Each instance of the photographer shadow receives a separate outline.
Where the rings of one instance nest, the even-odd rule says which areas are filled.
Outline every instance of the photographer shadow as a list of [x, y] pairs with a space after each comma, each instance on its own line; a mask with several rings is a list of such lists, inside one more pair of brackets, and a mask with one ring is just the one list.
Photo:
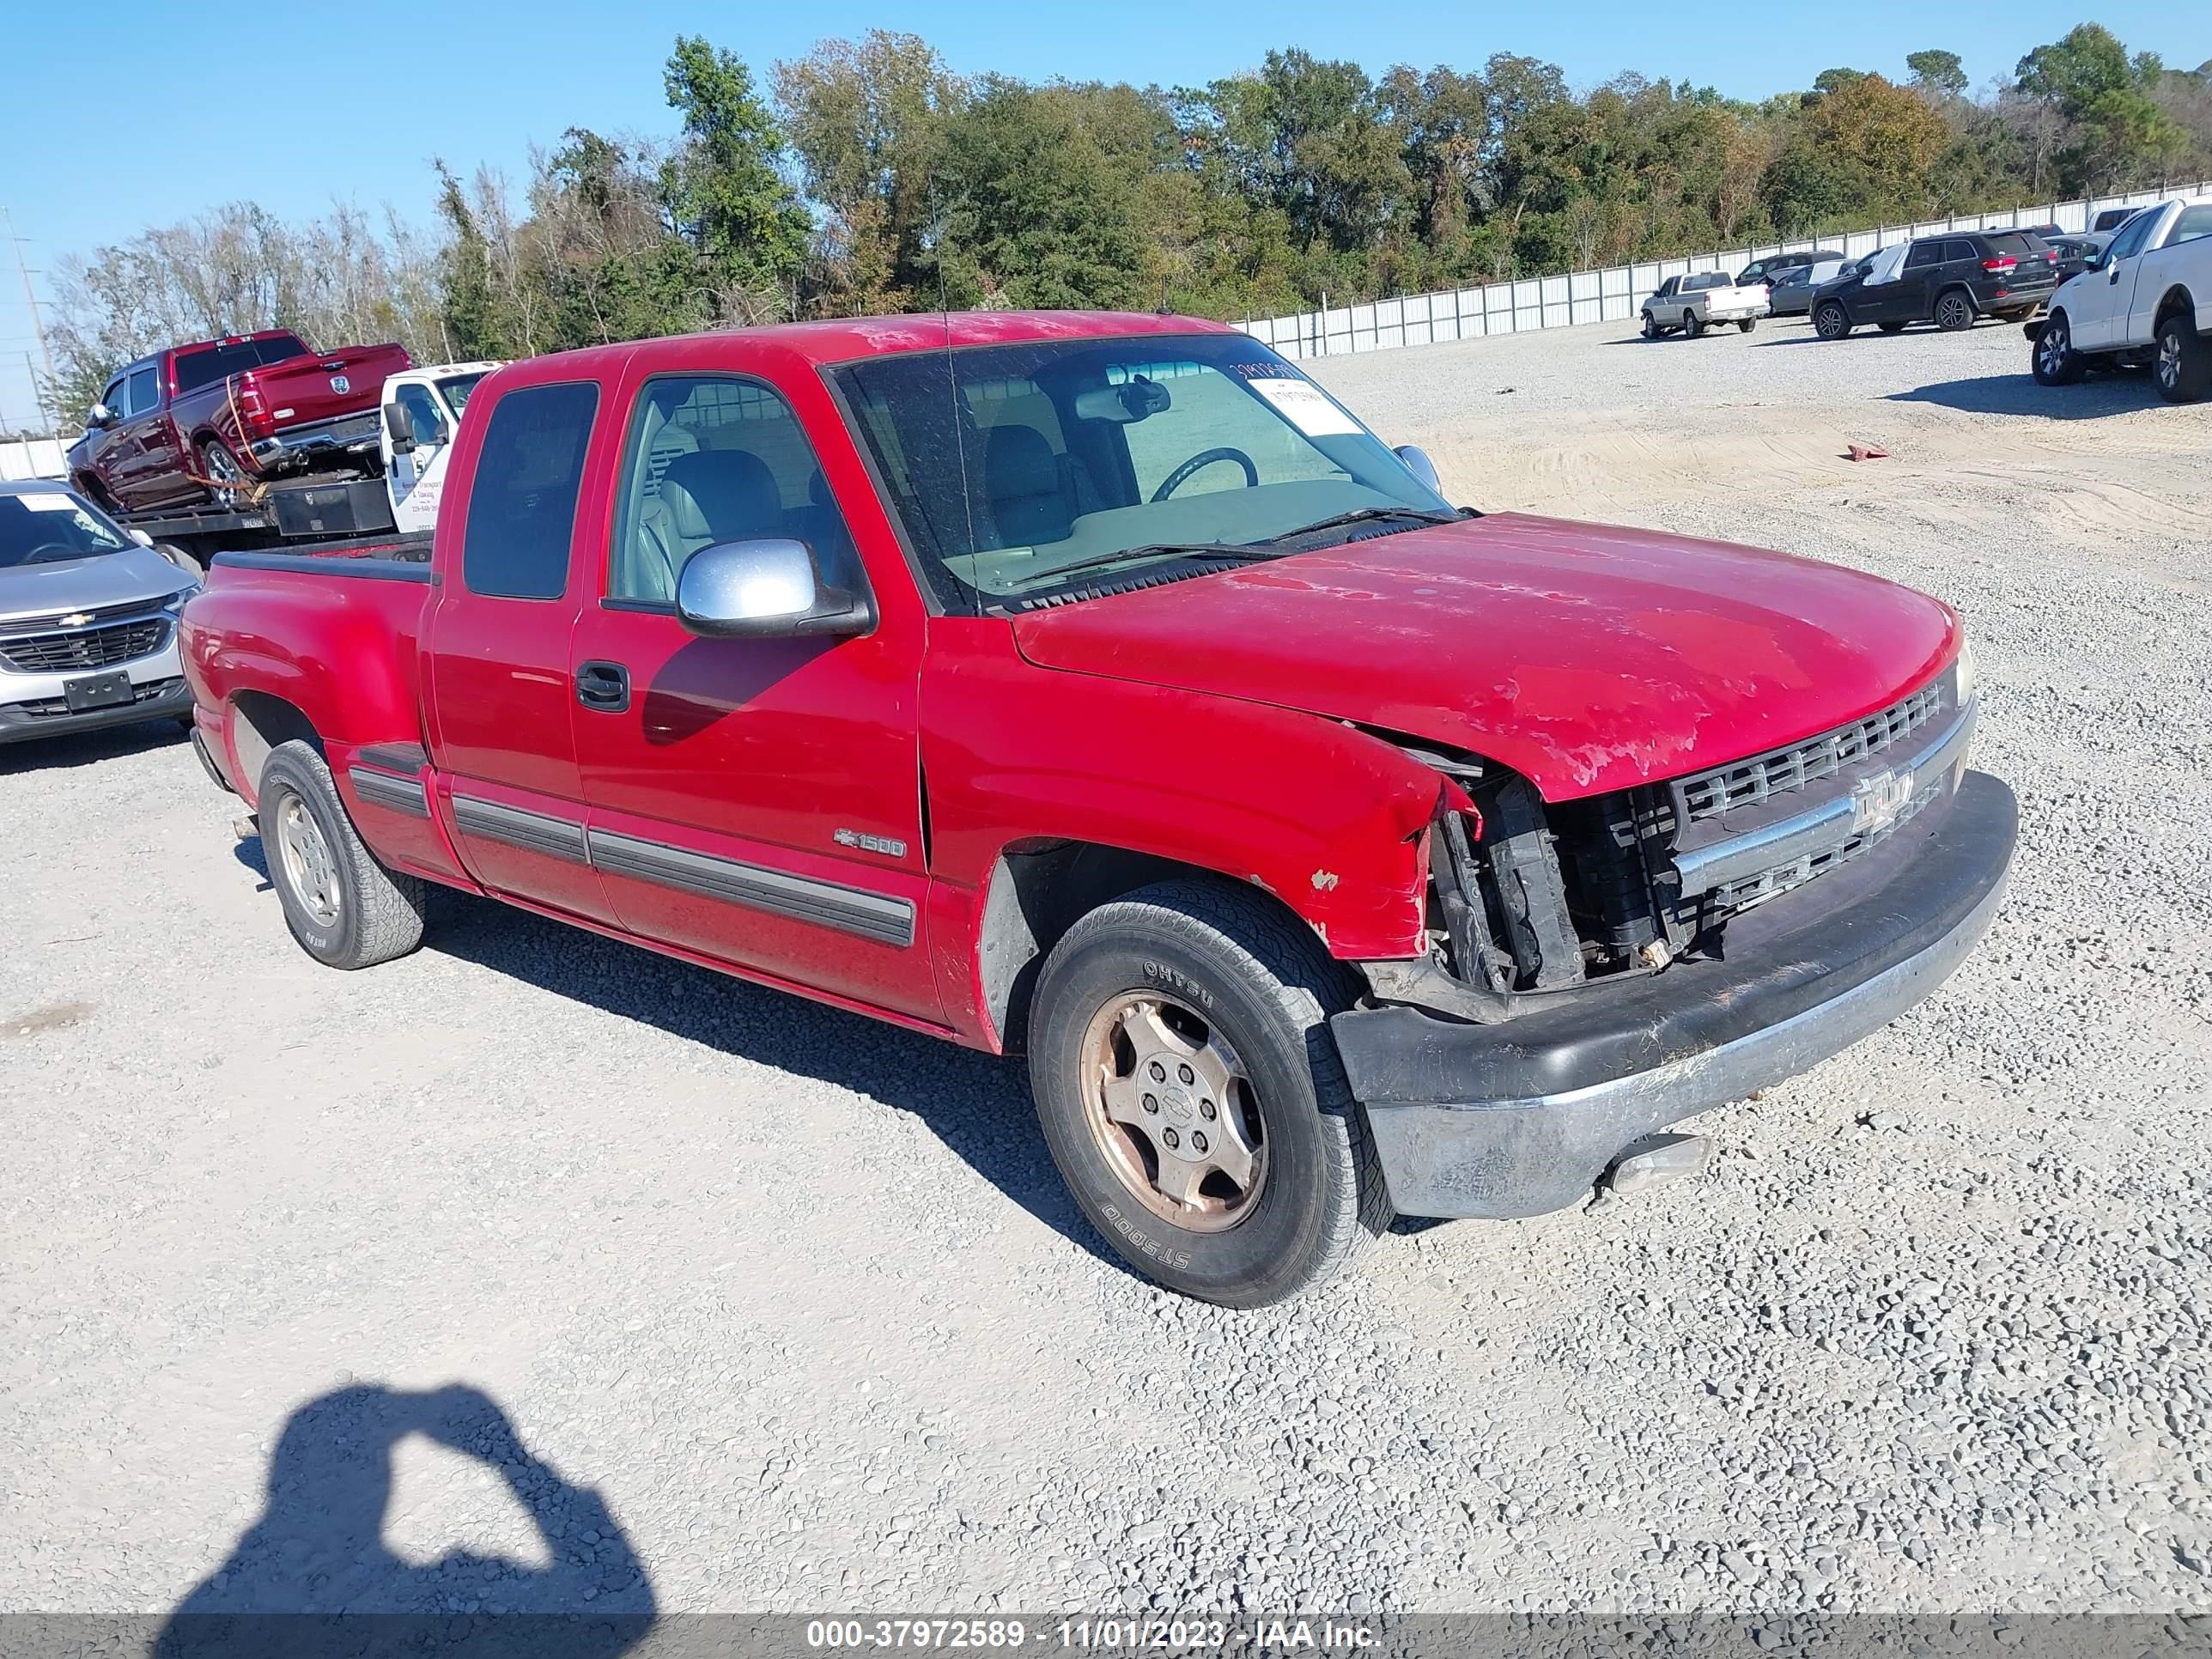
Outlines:
[[[463, 1385], [417, 1393], [362, 1384], [312, 1400], [292, 1414], [271, 1458], [264, 1510], [219, 1569], [193, 1589], [170, 1615], [151, 1651], [156, 1659], [346, 1656], [360, 1659], [430, 1651], [566, 1659], [612, 1659], [634, 1649], [653, 1626], [657, 1609], [651, 1583], [599, 1493], [570, 1483], [525, 1448], [503, 1411], [483, 1392]], [[427, 1565], [396, 1556], [383, 1540], [397, 1443], [413, 1434], [484, 1463], [500, 1476], [538, 1532], [548, 1565], [540, 1568], [459, 1547]]]

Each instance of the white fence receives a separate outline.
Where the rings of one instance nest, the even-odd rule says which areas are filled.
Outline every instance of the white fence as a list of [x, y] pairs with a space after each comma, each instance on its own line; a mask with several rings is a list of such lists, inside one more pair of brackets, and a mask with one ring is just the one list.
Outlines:
[[58, 440], [31, 440], [0, 442], [0, 482], [43, 478], [61, 478], [68, 474], [64, 445]]
[[1723, 268], [1733, 271], [1772, 253], [1826, 247], [1856, 258], [1912, 236], [2051, 223], [2070, 231], [2084, 230], [2103, 210], [2148, 204], [2179, 195], [2212, 194], [2212, 180], [2123, 196], [2026, 207], [2006, 212], [1960, 216], [1941, 220], [1560, 275], [1504, 282], [1272, 319], [1247, 320], [1240, 327], [1289, 358], [1332, 356], [1593, 323], [1629, 321], [1637, 316], [1639, 304], [1670, 276]]

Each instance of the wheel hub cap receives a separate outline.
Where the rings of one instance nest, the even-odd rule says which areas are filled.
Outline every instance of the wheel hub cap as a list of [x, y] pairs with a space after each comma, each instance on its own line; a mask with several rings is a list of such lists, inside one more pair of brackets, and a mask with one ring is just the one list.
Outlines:
[[340, 914], [339, 886], [333, 859], [320, 828], [299, 797], [287, 794], [277, 811], [277, 848], [288, 883], [302, 907], [319, 927], [334, 926]]
[[1266, 1177], [1266, 1155], [1255, 1097], [1243, 1064], [1224, 1037], [1189, 1005], [1157, 992], [1131, 990], [1109, 1000], [1090, 1023], [1083, 1050], [1086, 1115], [1096, 1141], [1127, 1189], [1153, 1214], [1193, 1231], [1225, 1231], [1248, 1213]]
[[2159, 378], [2163, 384], [2171, 386], [2178, 380], [2180, 359], [2179, 340], [2170, 333], [2162, 337], [2160, 343], [2157, 368]]

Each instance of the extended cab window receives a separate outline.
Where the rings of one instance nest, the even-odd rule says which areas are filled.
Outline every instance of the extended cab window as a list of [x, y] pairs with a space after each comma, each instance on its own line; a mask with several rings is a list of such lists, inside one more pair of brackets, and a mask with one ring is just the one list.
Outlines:
[[1012, 610], [1150, 574], [1164, 563], [1311, 532], [1331, 534], [1342, 514], [1449, 516], [1452, 510], [1364, 427], [1297, 369], [1248, 336], [1229, 333], [1033, 343], [890, 355], [837, 368], [836, 379], [932, 592], [949, 611]]
[[596, 383], [567, 383], [521, 388], [504, 394], [495, 407], [472, 476], [465, 532], [463, 575], [466, 589], [477, 595], [542, 599], [559, 598], [565, 589], [580, 477], [599, 397]]
[[691, 556], [708, 545], [747, 539], [784, 538], [806, 544], [826, 584], [852, 588], [860, 580], [854, 545], [801, 424], [782, 396], [762, 383], [725, 375], [663, 377], [641, 388], [625, 447], [624, 484], [617, 517], [607, 597], [642, 605], [673, 605], [681, 569]]
[[2162, 245], [2168, 247], [2212, 234], [2212, 206], [2194, 205], [2183, 209]]

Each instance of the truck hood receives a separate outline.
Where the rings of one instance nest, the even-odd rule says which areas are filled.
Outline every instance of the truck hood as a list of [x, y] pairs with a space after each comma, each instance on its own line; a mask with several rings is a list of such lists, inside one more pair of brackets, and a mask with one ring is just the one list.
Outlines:
[[174, 563], [149, 549], [133, 546], [123, 550], [67, 561], [0, 568], [0, 625], [24, 618], [47, 618], [76, 611], [102, 611], [140, 602], [152, 605], [192, 585], [191, 579]]
[[1032, 664], [1296, 708], [1464, 748], [1518, 771], [1555, 802], [1682, 775], [1808, 738], [1880, 709], [1933, 676], [1954, 653], [1957, 621], [1940, 602], [1869, 574], [1792, 556], [1647, 531], [1504, 514], [1390, 535], [1015, 617], [1017, 647]]

